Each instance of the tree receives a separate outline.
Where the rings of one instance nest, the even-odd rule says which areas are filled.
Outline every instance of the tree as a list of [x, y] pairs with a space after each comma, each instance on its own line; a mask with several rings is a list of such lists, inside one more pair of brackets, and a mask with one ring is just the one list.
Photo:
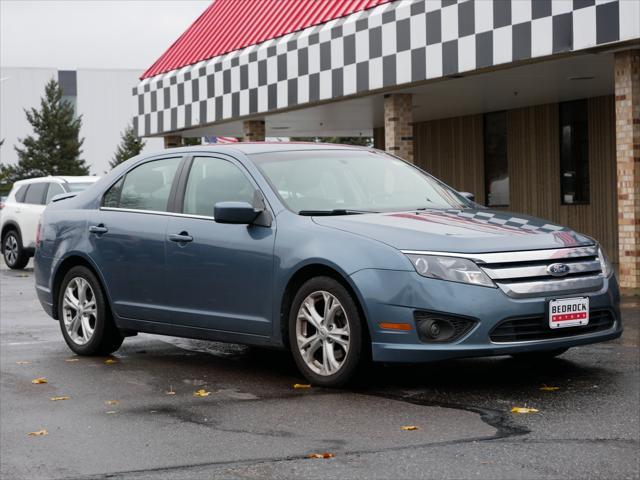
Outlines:
[[139, 154], [145, 146], [145, 142], [140, 138], [136, 134], [133, 127], [130, 123], [125, 129], [121, 135], [121, 141], [117, 148], [114, 156], [110, 163], [111, 168], [114, 168], [121, 163]]
[[13, 180], [49, 175], [89, 175], [89, 168], [81, 157], [83, 140], [79, 136], [81, 125], [81, 116], [76, 117], [73, 104], [63, 99], [63, 93], [58, 83], [52, 78], [45, 87], [45, 96], [41, 98], [40, 109], [33, 108], [25, 111], [28, 122], [32, 125], [34, 133], [21, 140], [22, 147], [14, 146], [19, 158], [17, 165], [2, 168], [6, 171], [12, 171], [10, 176]]

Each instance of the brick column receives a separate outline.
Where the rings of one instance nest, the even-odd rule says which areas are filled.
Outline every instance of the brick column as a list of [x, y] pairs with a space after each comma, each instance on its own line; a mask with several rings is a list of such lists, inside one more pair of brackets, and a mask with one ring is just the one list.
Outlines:
[[412, 163], [414, 159], [413, 155], [414, 151], [412, 117], [412, 94], [390, 94], [385, 96], [384, 101], [384, 108], [385, 150], [398, 156]]
[[618, 212], [619, 268], [621, 288], [640, 289], [640, 49], [615, 53], [615, 95], [616, 129], [617, 187]]
[[262, 120], [247, 120], [243, 122], [244, 141], [249, 142], [256, 142], [265, 141], [265, 122]]
[[164, 148], [173, 148], [182, 146], [182, 137], [178, 135], [170, 135], [164, 137]]

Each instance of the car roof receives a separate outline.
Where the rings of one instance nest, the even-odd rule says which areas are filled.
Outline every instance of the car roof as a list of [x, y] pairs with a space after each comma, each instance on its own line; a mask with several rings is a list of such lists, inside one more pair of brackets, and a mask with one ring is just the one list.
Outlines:
[[97, 176], [47, 176], [43, 177], [39, 177], [28, 179], [16, 181], [14, 185], [22, 185], [27, 184], [47, 181], [47, 182], [70, 183], [93, 183], [98, 181], [101, 178]]
[[226, 153], [240, 152], [247, 155], [278, 152], [291, 151], [328, 150], [363, 150], [371, 150], [371, 148], [358, 146], [329, 143], [301, 142], [239, 142], [227, 144], [208, 144], [167, 149], [167, 151], [179, 153], [200, 152], [204, 151], [220, 153]]

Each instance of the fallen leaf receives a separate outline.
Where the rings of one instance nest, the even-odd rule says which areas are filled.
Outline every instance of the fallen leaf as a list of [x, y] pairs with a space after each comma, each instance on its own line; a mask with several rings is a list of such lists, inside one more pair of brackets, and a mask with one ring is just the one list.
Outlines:
[[62, 401], [70, 399], [70, 397], [68, 396], [58, 396], [54, 397], [50, 397], [50, 400], [53, 401]]
[[534, 408], [522, 407], [513, 407], [511, 410], [512, 413], [526, 414], [531, 413], [535, 413], [539, 412], [539, 410]]
[[34, 379], [30, 382], [33, 384], [45, 384], [49, 382], [45, 379], [47, 378], [40, 377], [35, 379]]
[[408, 431], [414, 431], [420, 429], [416, 426], [410, 425], [412, 426], [401, 426], [401, 430]]
[[193, 396], [198, 397], [206, 397], [210, 395], [212, 393], [203, 389], [201, 389], [193, 393]]
[[297, 383], [293, 385], [294, 390], [295, 389], [304, 389], [309, 388], [312, 386], [309, 384], [299, 384]]
[[111, 358], [106, 360], [105, 359], [104, 364], [109, 365], [111, 365], [117, 363], [117, 360], [113, 359], [112, 360]]
[[26, 435], [33, 437], [34, 436], [41, 436], [48, 435], [48, 431], [45, 429], [44, 429], [36, 431], [30, 432]]
[[548, 391], [548, 392], [560, 390], [560, 387], [554, 386], [550, 386], [544, 385], [539, 389], [542, 391]]
[[30, 361], [17, 361], [16, 364], [19, 365], [29, 365], [33, 363]]
[[120, 402], [117, 400], [108, 400], [104, 402], [106, 403], [104, 404], [109, 405], [118, 405]]
[[73, 362], [77, 362], [80, 360], [77, 358], [67, 358], [66, 360], [65, 358], [65, 362], [69, 362], [69, 363]]
[[326, 452], [322, 453], [312, 453], [308, 455], [307, 454], [307, 458], [320, 459], [327, 459], [335, 457], [336, 456], [332, 453]]

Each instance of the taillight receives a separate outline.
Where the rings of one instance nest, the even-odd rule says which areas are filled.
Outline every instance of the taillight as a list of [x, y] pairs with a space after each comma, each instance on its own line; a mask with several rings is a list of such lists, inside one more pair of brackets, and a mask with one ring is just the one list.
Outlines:
[[39, 219], [36, 233], [36, 237], [35, 241], [36, 247], [37, 249], [40, 245], [42, 237], [42, 223], [41, 219]]

